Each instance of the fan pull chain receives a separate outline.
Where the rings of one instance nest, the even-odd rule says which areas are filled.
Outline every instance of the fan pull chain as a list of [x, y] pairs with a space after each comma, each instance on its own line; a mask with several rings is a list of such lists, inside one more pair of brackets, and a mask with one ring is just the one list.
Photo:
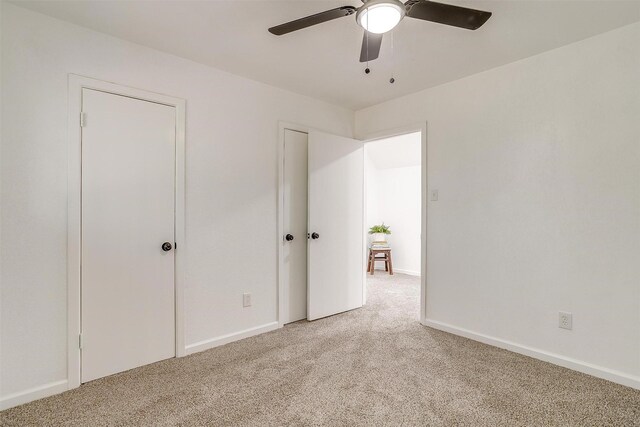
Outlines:
[[369, 74], [370, 73], [369, 62], [369, 44], [368, 17], [368, 13], [365, 18], [366, 20], [366, 27], [365, 31], [366, 43], [366, 63], [365, 74]]
[[370, 73], [369, 62], [369, 35], [368, 31], [365, 30], [366, 42], [366, 54], [367, 58], [366, 59], [366, 64], [365, 73], [368, 74]]
[[390, 31], [391, 45], [391, 77], [389, 81], [392, 85], [395, 81], [394, 75], [395, 67], [395, 61], [394, 40], [394, 35], [395, 31]]

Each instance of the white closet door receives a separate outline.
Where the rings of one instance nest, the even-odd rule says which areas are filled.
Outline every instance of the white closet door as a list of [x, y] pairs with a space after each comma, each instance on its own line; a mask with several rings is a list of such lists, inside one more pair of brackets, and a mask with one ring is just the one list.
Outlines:
[[309, 227], [310, 234], [308, 256], [308, 319], [313, 320], [360, 307], [363, 303], [363, 275], [364, 267], [363, 232], [363, 206], [364, 202], [363, 181], [363, 143], [356, 140], [323, 133], [311, 130], [309, 137]]
[[175, 356], [174, 249], [162, 250], [164, 241], [174, 246], [175, 120], [175, 108], [159, 104], [84, 88], [82, 95], [83, 110], [86, 115], [85, 125], [82, 129], [82, 244], [81, 307], [82, 347], [81, 378], [84, 382]]
[[285, 324], [307, 318], [307, 216], [308, 170], [307, 166], [308, 158], [308, 135], [301, 132], [285, 129], [284, 138], [284, 204], [283, 208], [284, 234], [282, 241], [284, 269], [283, 273], [284, 287], [287, 293], [285, 297], [288, 313]]

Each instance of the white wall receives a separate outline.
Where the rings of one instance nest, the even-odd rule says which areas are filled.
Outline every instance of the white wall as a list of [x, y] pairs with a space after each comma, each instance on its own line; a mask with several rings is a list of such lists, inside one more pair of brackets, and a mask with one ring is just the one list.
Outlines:
[[[392, 249], [394, 271], [407, 274], [420, 275], [421, 265], [420, 257], [421, 211], [421, 168], [420, 164], [421, 142], [421, 133], [411, 134], [370, 142], [365, 145], [366, 174], [367, 228], [383, 222], [391, 227], [392, 234], [387, 237]], [[384, 263], [377, 263], [378, 270], [384, 268]]]
[[[68, 72], [187, 99], [186, 249], [186, 287], [185, 291], [186, 341], [189, 345], [276, 322], [276, 244], [277, 156], [278, 119], [303, 124], [346, 136], [352, 135], [353, 112], [136, 45], [2, 3], [2, 126], [1, 169], [2, 239], [0, 393], [3, 397], [67, 379], [66, 350], [67, 94]], [[242, 309], [242, 292], [253, 293], [253, 307]]]
[[[398, 168], [381, 169], [377, 170], [378, 193], [378, 215], [380, 219], [378, 223], [383, 221], [391, 227], [392, 234], [388, 237], [392, 250], [394, 271], [419, 276], [420, 274], [421, 212], [421, 166], [415, 166]], [[379, 263], [378, 267], [382, 267], [384, 263]]]
[[[428, 121], [428, 186], [439, 191], [439, 201], [427, 203], [427, 318], [435, 325], [486, 340], [495, 339], [516, 349], [640, 388], [640, 77], [640, 22], [553, 51], [356, 112], [356, 134], [361, 137], [384, 130]], [[559, 310], [573, 312], [573, 331], [558, 329]]]
[[[364, 156], [365, 170], [365, 226], [367, 229], [373, 225], [381, 223], [382, 220], [379, 214], [379, 201], [378, 196], [379, 192], [378, 181], [378, 169], [376, 165], [369, 154], [369, 150], [365, 144]], [[369, 244], [372, 238], [368, 235], [368, 242]]]

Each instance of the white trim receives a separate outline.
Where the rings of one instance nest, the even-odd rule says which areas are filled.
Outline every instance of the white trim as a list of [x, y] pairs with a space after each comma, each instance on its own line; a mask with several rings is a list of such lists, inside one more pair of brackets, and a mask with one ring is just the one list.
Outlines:
[[636, 389], [640, 389], [640, 377], [635, 376], [579, 360], [501, 339], [483, 334], [478, 333], [441, 322], [429, 319], [425, 319], [422, 325], [460, 336], [527, 356], [590, 375], [607, 380]]
[[[363, 261], [367, 260], [362, 267], [363, 273], [363, 279], [362, 297], [363, 305], [366, 305], [367, 297], [367, 277], [370, 273], [368, 270], [369, 264], [368, 229], [367, 225], [369, 224], [368, 213], [368, 196], [369, 188], [368, 190], [369, 163], [367, 160], [367, 150], [366, 141], [363, 141], [363, 204], [362, 208], [363, 218], [362, 249]], [[375, 269], [375, 262], [374, 264], [374, 271]]]
[[176, 171], [175, 194], [175, 241], [177, 246], [175, 254], [175, 312], [176, 358], [186, 355], [184, 340], [184, 323], [183, 290], [185, 282], [184, 251], [186, 247], [185, 236], [185, 162], [186, 100], [76, 75], [69, 73], [68, 84], [68, 139], [68, 231], [67, 254], [68, 324], [68, 372], [67, 389], [79, 387], [81, 380], [81, 359], [78, 338], [81, 331], [80, 288], [81, 218], [81, 139], [80, 116], [82, 105], [82, 89], [87, 88], [163, 104], [175, 107], [176, 111]]
[[419, 276], [421, 275], [419, 271], [414, 271], [402, 269], [399, 269], [395, 267], [393, 268], [394, 272], [395, 273], [399, 273], [412, 276]]
[[280, 328], [279, 322], [275, 321], [259, 326], [228, 334], [218, 337], [201, 341], [196, 343], [187, 345], [185, 349], [187, 355], [203, 351], [226, 344], [243, 339], [269, 332]]
[[427, 307], [426, 303], [427, 297], [427, 247], [428, 185], [428, 175], [427, 171], [428, 165], [428, 159], [427, 155], [428, 149], [428, 141], [427, 134], [428, 126], [426, 122], [375, 132], [368, 134], [361, 138], [364, 143], [384, 139], [416, 132], [421, 132], [421, 199], [421, 270], [422, 274], [417, 274], [421, 276], [420, 316], [420, 322], [424, 324], [427, 317]]
[[68, 390], [68, 380], [62, 380], [27, 389], [23, 391], [10, 394], [1, 398], [0, 401], [0, 411], [53, 395], [61, 393]]
[[[407, 270], [403, 269], [399, 269], [394, 266], [393, 269], [394, 274], [396, 273], [413, 276], [419, 277], [421, 272], [417, 271]], [[384, 266], [379, 266], [375, 268], [375, 272], [377, 273], [379, 272], [383, 274], [390, 274], [385, 270]], [[370, 274], [367, 276], [370, 277]]]

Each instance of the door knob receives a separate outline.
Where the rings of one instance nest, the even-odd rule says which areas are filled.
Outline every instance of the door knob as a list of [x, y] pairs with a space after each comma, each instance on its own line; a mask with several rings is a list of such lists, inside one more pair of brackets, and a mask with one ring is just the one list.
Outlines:
[[285, 237], [286, 241], [290, 241], [294, 240], [294, 236], [291, 234], [287, 234]]
[[166, 252], [171, 250], [172, 248], [172, 244], [169, 242], [164, 242], [162, 245], [162, 250]]
[[319, 238], [319, 234], [315, 232], [314, 231], [311, 235], [311, 238], [314, 239], [314, 240]]

